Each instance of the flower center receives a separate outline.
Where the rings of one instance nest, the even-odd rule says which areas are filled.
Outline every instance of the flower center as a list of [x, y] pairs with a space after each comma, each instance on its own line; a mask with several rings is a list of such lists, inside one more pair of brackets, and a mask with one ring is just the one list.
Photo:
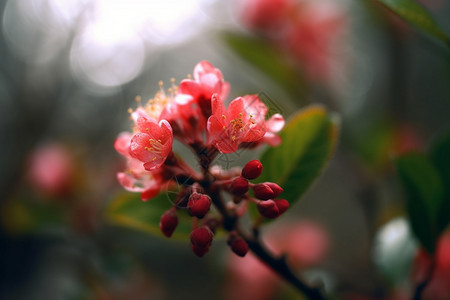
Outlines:
[[[141, 103], [141, 97], [139, 96], [135, 98], [138, 103], [138, 107], [141, 107], [152, 119], [158, 120], [162, 112], [167, 105], [173, 101], [176, 95], [179, 87], [175, 85], [175, 80], [173, 77], [171, 80], [171, 87], [167, 89], [167, 93], [164, 89], [163, 81], [159, 81], [158, 85], [159, 85], [160, 90], [155, 94], [153, 98], [149, 99], [146, 104], [142, 108]], [[132, 113], [131, 108], [130, 111]]]

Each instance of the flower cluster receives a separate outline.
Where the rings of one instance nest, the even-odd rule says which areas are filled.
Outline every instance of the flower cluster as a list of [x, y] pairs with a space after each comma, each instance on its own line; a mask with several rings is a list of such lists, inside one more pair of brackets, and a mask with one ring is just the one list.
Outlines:
[[[134, 110], [130, 110], [133, 132], [124, 132], [119, 135], [114, 144], [117, 151], [127, 159], [127, 169], [117, 174], [118, 181], [127, 190], [141, 193], [141, 199], [145, 201], [154, 198], [165, 188], [178, 190], [173, 206], [161, 216], [160, 227], [163, 234], [168, 237], [172, 236], [178, 224], [178, 215], [182, 209], [193, 217], [193, 228], [190, 238], [192, 251], [200, 257], [208, 252], [216, 229], [221, 226], [229, 232], [229, 245], [237, 255], [244, 256], [249, 249], [243, 234], [239, 229], [238, 220], [246, 211], [249, 203], [255, 203], [262, 217], [275, 218], [282, 214], [290, 206], [287, 200], [277, 198], [284, 190], [274, 182], [252, 183], [248, 181], [258, 178], [262, 171], [262, 165], [258, 160], [250, 161], [241, 169], [224, 170], [211, 164], [219, 153], [227, 154], [235, 152], [240, 148], [254, 148], [266, 143], [275, 147], [282, 141], [276, 133], [283, 128], [285, 122], [281, 114], [275, 114], [268, 118], [268, 108], [257, 95], [246, 95], [232, 100], [226, 108], [224, 102], [229, 90], [229, 84], [224, 81], [221, 71], [205, 60], [195, 66], [193, 76], [181, 81], [178, 87], [172, 79], [172, 87], [166, 92], [161, 81], [159, 90], [153, 98], [143, 105], [138, 98], [138, 107]], [[198, 172], [173, 153], [172, 148], [174, 137], [189, 148], [196, 154], [201, 172]], [[253, 192], [253, 197], [248, 193], [251, 188]]]
[[269, 40], [276, 46], [285, 51], [291, 59], [300, 63], [309, 79], [322, 80], [328, 78], [335, 61], [334, 53], [336, 49], [337, 42], [341, 39], [340, 34], [344, 31], [346, 22], [338, 4], [333, 1], [323, 0], [319, 1], [315, 0], [240, 0], [240, 8], [244, 25], [253, 32]]

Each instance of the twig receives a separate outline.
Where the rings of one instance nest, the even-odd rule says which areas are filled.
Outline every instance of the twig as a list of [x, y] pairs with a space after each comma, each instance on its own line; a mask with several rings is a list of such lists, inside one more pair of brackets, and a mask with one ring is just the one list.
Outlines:
[[325, 300], [325, 298], [320, 291], [319, 288], [310, 287], [297, 277], [286, 262], [285, 257], [275, 257], [261, 242], [258, 238], [258, 231], [255, 227], [251, 235], [245, 234], [238, 226], [238, 218], [228, 210], [226, 208], [220, 195], [219, 188], [210, 181], [209, 180], [205, 180], [202, 185], [210, 196], [214, 205], [221, 214], [223, 218], [223, 227], [229, 232], [236, 230], [245, 240], [250, 248], [257, 257], [274, 271], [307, 297], [309, 300]]

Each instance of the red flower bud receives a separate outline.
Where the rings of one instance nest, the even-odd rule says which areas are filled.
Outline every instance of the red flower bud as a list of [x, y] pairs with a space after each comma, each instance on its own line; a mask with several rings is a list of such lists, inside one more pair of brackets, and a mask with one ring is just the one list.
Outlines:
[[280, 186], [274, 183], [270, 182], [266, 182], [264, 183], [256, 184], [253, 188], [254, 193], [255, 197], [259, 199], [264, 200], [272, 199], [278, 196], [283, 190]]
[[178, 224], [178, 218], [175, 211], [172, 209], [170, 209], [164, 213], [161, 217], [160, 221], [159, 226], [163, 234], [168, 237], [171, 237], [176, 228]]
[[271, 182], [266, 182], [266, 183], [272, 190], [274, 194], [273, 198], [274, 198], [280, 195], [283, 191], [283, 190], [278, 184]]
[[234, 195], [239, 196], [244, 195], [249, 189], [249, 185], [248, 180], [242, 177], [236, 177], [232, 182], [230, 188], [230, 190]]
[[237, 255], [241, 257], [244, 257], [247, 253], [249, 249], [249, 247], [246, 241], [240, 237], [236, 237], [238, 238], [233, 239], [230, 245], [233, 252]]
[[261, 215], [267, 218], [273, 219], [278, 217], [279, 215], [279, 210], [274, 200], [268, 200], [266, 201], [262, 201], [258, 202], [257, 208]]
[[188, 205], [187, 205], [189, 213], [191, 216], [195, 216], [199, 218], [203, 218], [208, 212], [210, 208], [211, 204], [211, 198], [206, 195], [195, 192], [194, 191], [189, 198]]
[[289, 207], [289, 205], [290, 205], [288, 201], [284, 199], [275, 199], [274, 201], [279, 211], [279, 213], [280, 215], [286, 211]]
[[258, 178], [261, 174], [263, 165], [262, 164], [259, 160], [252, 160], [247, 163], [242, 170], [242, 176], [247, 179], [250, 180]]
[[192, 231], [190, 235], [191, 247], [193, 251], [197, 256], [201, 257], [209, 251], [209, 248], [212, 242], [214, 234], [213, 233], [210, 228], [206, 226], [202, 226], [197, 228]]

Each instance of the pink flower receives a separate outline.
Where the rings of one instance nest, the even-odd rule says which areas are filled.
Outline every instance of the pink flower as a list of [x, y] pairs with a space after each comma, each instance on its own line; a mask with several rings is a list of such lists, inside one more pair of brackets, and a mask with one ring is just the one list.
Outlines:
[[62, 146], [57, 144], [45, 144], [34, 150], [31, 156], [28, 172], [28, 178], [33, 185], [41, 192], [50, 196], [62, 196], [70, 189], [71, 181], [73, 178], [74, 165], [70, 154], [68, 150]]
[[144, 163], [144, 168], [150, 171], [160, 167], [164, 162], [169, 154], [171, 153], [173, 140], [172, 128], [166, 120], [162, 120], [157, 123], [154, 119], [144, 116], [140, 116], [137, 120], [137, 132], [132, 137], [130, 143], [129, 152], [132, 157], [135, 158]]
[[114, 144], [115, 149], [121, 154], [125, 156], [127, 160], [127, 167], [125, 171], [117, 173], [117, 181], [127, 190], [133, 192], [140, 192], [142, 201], [146, 201], [155, 197], [159, 194], [164, 182], [157, 169], [152, 171], [147, 171], [143, 166], [142, 162], [132, 157], [129, 152], [132, 133], [124, 132], [119, 135]]
[[242, 19], [246, 26], [251, 29], [257, 31], [273, 31], [271, 32], [279, 31], [289, 14], [289, 11], [293, 9], [293, 1], [289, 0], [246, 0], [241, 2]]
[[208, 118], [207, 128], [212, 142], [221, 153], [231, 153], [237, 150], [240, 144], [244, 142], [254, 142], [262, 139], [266, 131], [264, 122], [261, 122], [261, 117], [259, 112], [255, 110], [253, 106], [246, 106], [246, 101], [241, 97], [234, 99], [226, 110], [220, 97], [216, 93], [212, 98], [212, 115]]
[[211, 113], [211, 98], [213, 94], [218, 94], [223, 100], [228, 94], [230, 86], [228, 82], [224, 82], [223, 76], [220, 70], [214, 67], [213, 65], [206, 61], [202, 61], [196, 65], [193, 73], [194, 79], [186, 79], [181, 82], [178, 88], [178, 93], [175, 101], [179, 104], [184, 104], [195, 101], [200, 107], [206, 119]]
[[341, 33], [345, 24], [343, 16], [336, 4], [332, 2], [316, 1], [302, 1], [300, 6], [294, 19], [286, 25], [286, 32], [283, 43], [289, 52], [298, 59], [305, 69], [307, 75], [313, 79], [324, 79], [329, 75], [335, 62], [334, 52]]

